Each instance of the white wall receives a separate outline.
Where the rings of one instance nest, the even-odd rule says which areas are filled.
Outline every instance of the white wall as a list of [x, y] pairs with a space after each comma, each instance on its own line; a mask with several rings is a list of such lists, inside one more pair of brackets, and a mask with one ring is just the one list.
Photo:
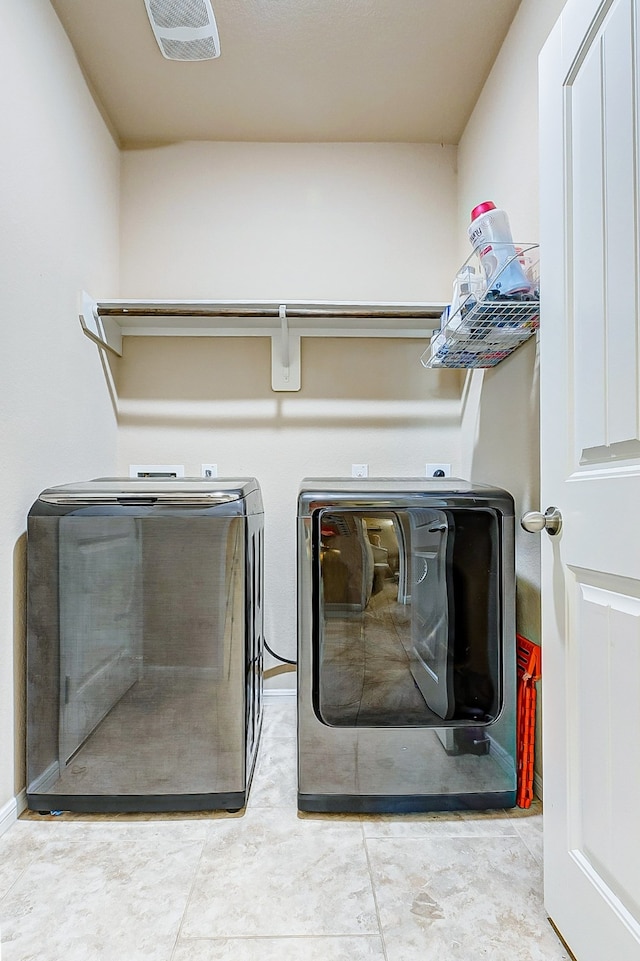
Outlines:
[[119, 153], [91, 99], [68, 42], [49, 3], [44, 0], [3, 0], [0, 39], [0, 114], [2, 121], [0, 220], [2, 224], [0, 270], [3, 309], [1, 370], [0, 444], [4, 464], [2, 508], [0, 518], [0, 829], [14, 816], [14, 797], [24, 788], [24, 653], [25, 535], [27, 510], [42, 487], [114, 471], [116, 434], [115, 418], [98, 352], [81, 331], [77, 318], [76, 292], [83, 287], [98, 295], [112, 295], [118, 280]]
[[536, 242], [539, 234], [538, 149], [538, 53], [560, 14], [566, 0], [522, 0], [521, 4], [460, 141], [458, 155], [459, 180], [458, 187], [459, 233], [460, 253], [463, 258], [467, 256], [469, 248], [466, 232], [471, 208], [489, 198], [508, 212], [514, 239]]
[[449, 297], [451, 271], [455, 263], [456, 148], [441, 145], [369, 144], [184, 143], [155, 149], [127, 151], [123, 153], [121, 274], [123, 296], [261, 299], [443, 300]]
[[[538, 185], [537, 57], [544, 42], [563, 7], [565, 0], [523, 0], [459, 144], [458, 222], [460, 259], [465, 260], [470, 250], [466, 232], [472, 207], [489, 198], [508, 211], [514, 241], [538, 242]], [[461, 439], [464, 468], [471, 478], [499, 484], [510, 490], [516, 499], [516, 519], [527, 509], [540, 509], [539, 488], [538, 362], [535, 338], [494, 369], [468, 373]], [[517, 591], [517, 629], [534, 642], [540, 643], [540, 538], [524, 532], [517, 523], [516, 533]], [[537, 774], [541, 775], [541, 758], [537, 758]]]
[[[121, 294], [126, 297], [446, 301], [455, 264], [456, 197], [455, 148], [429, 145], [357, 144], [192, 144], [123, 154]], [[119, 466], [126, 473], [129, 463], [178, 463], [197, 475], [203, 462], [217, 462], [220, 475], [256, 474], [262, 485], [266, 511], [266, 633], [271, 646], [290, 657], [295, 655], [295, 521], [297, 488], [303, 476], [350, 475], [352, 463], [369, 463], [370, 475], [424, 475], [426, 461], [450, 462], [459, 470], [460, 373], [427, 371], [418, 363], [426, 342], [366, 339], [302, 340], [302, 388], [299, 393], [275, 394], [270, 389], [270, 342], [262, 338], [195, 339], [127, 338], [118, 389], [120, 407]], [[277, 688], [293, 683], [292, 676], [275, 679]]]

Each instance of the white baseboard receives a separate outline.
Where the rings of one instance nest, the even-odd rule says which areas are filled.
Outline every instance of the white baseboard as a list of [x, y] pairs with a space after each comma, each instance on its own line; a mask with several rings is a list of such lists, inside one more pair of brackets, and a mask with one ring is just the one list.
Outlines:
[[18, 817], [26, 808], [26, 790], [22, 790], [15, 798], [12, 798], [0, 808], [0, 836], [4, 833], [14, 824]]
[[0, 836], [17, 820], [17, 803], [15, 798], [12, 798], [0, 808]]

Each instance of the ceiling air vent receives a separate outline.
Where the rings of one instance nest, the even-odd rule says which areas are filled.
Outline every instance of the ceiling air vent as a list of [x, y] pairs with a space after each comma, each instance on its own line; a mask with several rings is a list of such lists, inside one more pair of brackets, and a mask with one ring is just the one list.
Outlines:
[[164, 57], [171, 60], [193, 61], [217, 58], [220, 54], [220, 43], [214, 14], [210, 0], [144, 0], [148, 16], [157, 42]]

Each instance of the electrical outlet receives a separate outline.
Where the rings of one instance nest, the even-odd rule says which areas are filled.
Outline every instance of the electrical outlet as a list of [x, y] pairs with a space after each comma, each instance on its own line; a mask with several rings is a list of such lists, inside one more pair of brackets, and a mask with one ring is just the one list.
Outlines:
[[451, 476], [451, 464], [443, 463], [438, 463], [434, 464], [426, 463], [426, 477], [447, 477]]
[[355, 478], [363, 478], [368, 476], [368, 464], [352, 464], [352, 471], [351, 476]]
[[218, 472], [217, 464], [201, 464], [201, 476], [206, 479], [217, 478]]

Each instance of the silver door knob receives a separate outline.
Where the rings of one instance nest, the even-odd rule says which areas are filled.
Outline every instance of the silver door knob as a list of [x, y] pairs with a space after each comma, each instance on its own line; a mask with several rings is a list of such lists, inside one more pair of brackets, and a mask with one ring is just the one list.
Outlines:
[[560, 531], [562, 524], [562, 517], [560, 511], [555, 507], [548, 507], [544, 514], [537, 511], [526, 512], [521, 519], [521, 525], [524, 530], [533, 533], [538, 533], [545, 529], [549, 535], [555, 535]]

